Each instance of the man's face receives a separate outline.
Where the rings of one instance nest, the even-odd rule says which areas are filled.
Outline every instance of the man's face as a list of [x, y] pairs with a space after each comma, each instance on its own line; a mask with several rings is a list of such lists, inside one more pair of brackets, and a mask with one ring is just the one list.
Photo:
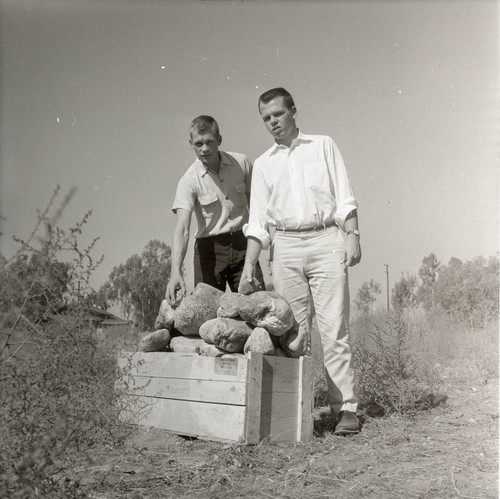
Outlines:
[[295, 121], [296, 113], [296, 107], [288, 108], [286, 105], [283, 97], [278, 97], [266, 103], [260, 102], [259, 108], [261, 116], [267, 129], [274, 136], [276, 143], [289, 143], [296, 137], [297, 129]]
[[218, 148], [221, 143], [221, 135], [217, 136], [212, 132], [200, 132], [193, 130], [191, 134], [191, 140], [189, 141], [197, 156], [204, 166], [208, 168], [216, 168], [219, 164], [219, 152]]

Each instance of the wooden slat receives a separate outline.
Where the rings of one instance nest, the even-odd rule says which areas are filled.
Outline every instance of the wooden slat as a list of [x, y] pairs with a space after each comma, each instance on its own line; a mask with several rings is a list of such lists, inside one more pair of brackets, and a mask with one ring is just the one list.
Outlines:
[[299, 363], [298, 359], [264, 356], [263, 371], [261, 405], [261, 439], [266, 438], [272, 441], [297, 441], [298, 396], [298, 389], [300, 376]]
[[264, 356], [263, 369], [263, 377], [262, 388], [264, 392], [268, 392], [297, 393], [299, 385], [300, 372], [299, 371], [299, 363], [298, 359], [286, 358], [282, 357]]
[[227, 381], [228, 380], [246, 382], [247, 365], [248, 361], [243, 357], [226, 357], [214, 358], [201, 356], [197, 354], [166, 352], [137, 352], [133, 353], [123, 352], [119, 355], [118, 364], [124, 375], [170, 378], [198, 379]]
[[203, 438], [212, 438], [227, 441], [238, 441], [244, 438], [245, 406], [236, 406], [154, 398], [155, 397], [129, 397], [130, 401], [129, 408], [121, 412], [121, 419], [127, 423], [154, 427], [167, 430], [177, 434], [195, 436]]
[[271, 441], [284, 441], [293, 442], [297, 441], [297, 420], [298, 394], [263, 392], [262, 397], [261, 426], [261, 439], [267, 438]]
[[216, 381], [199, 379], [163, 378], [155, 378], [143, 376], [135, 376], [131, 377], [125, 377], [116, 383], [117, 391], [135, 395], [184, 400], [217, 403], [239, 405], [245, 405], [246, 397], [246, 383], [234, 381]]
[[312, 416], [313, 404], [313, 386], [312, 365], [312, 361], [310, 357], [300, 357], [299, 362], [300, 378], [297, 404], [298, 410], [297, 439], [298, 441], [307, 442], [311, 441], [313, 436], [313, 420]]
[[263, 354], [250, 352], [247, 380], [247, 387], [245, 430], [245, 439], [248, 444], [256, 444], [260, 442], [261, 438], [261, 406], [262, 390], [263, 368]]

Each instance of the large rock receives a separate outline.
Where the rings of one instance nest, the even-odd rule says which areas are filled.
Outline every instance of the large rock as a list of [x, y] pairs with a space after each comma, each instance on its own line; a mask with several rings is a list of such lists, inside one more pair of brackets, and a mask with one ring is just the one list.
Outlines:
[[158, 315], [155, 321], [155, 330], [164, 329], [168, 329], [171, 333], [174, 323], [174, 310], [165, 298], [161, 303]]
[[148, 333], [140, 340], [139, 345], [139, 350], [145, 352], [151, 352], [161, 350], [163, 350], [169, 346], [171, 339], [170, 333], [168, 329], [161, 329], [154, 332]]
[[265, 355], [273, 355], [274, 353], [275, 347], [272, 340], [270, 335], [266, 329], [260, 327], [256, 327], [251, 333], [246, 342], [244, 346], [244, 353], [246, 354], [249, 352], [257, 352], [261, 353]]
[[217, 311], [217, 316], [220, 317], [239, 318], [239, 307], [243, 300], [248, 299], [245, 295], [237, 293], [228, 292], [223, 294], [220, 299], [219, 303], [219, 307]]
[[260, 282], [255, 278], [254, 278], [252, 282], [250, 282], [246, 280], [241, 280], [239, 284], [239, 288], [238, 289], [241, 294], [245, 295], [249, 295], [258, 291], [264, 290]]
[[227, 351], [217, 347], [214, 345], [203, 342], [203, 344], [201, 348], [200, 349], [200, 355], [204, 356], [213, 357], [220, 357], [228, 353], [227, 352]]
[[199, 330], [202, 324], [209, 320], [217, 317], [217, 310], [219, 306], [220, 297], [225, 293], [209, 285], [200, 282], [195, 288], [192, 295], [185, 297], [180, 304], [174, 311], [174, 322], [175, 328], [185, 336], [199, 336]]
[[255, 326], [262, 327], [275, 336], [281, 336], [293, 327], [295, 320], [289, 304], [282, 296], [275, 292], [269, 291], [259, 291], [243, 298], [239, 304], [239, 314], [242, 319]]
[[199, 337], [192, 337], [178, 336], [172, 338], [170, 342], [170, 348], [173, 352], [190, 353], [200, 353], [202, 346], [206, 343]]
[[283, 335], [279, 337], [280, 348], [283, 350], [288, 357], [297, 357], [305, 355], [307, 351], [309, 336], [307, 329], [299, 326], [298, 322], [295, 321], [293, 327]]
[[249, 325], [242, 321], [230, 318], [216, 318], [207, 321], [199, 328], [200, 335], [205, 341], [231, 353], [241, 353], [247, 340], [253, 330]]

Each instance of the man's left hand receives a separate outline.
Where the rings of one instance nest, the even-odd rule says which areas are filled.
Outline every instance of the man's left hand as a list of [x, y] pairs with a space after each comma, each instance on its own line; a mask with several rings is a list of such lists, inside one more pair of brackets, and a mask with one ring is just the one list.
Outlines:
[[346, 239], [346, 251], [345, 258], [344, 262], [346, 266], [353, 266], [360, 262], [361, 258], [361, 249], [360, 245], [359, 236], [354, 235], [348, 235]]

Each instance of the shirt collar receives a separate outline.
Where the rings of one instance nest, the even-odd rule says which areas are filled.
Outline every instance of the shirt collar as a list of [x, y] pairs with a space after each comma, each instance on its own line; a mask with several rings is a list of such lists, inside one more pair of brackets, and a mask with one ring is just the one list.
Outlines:
[[285, 149], [290, 149], [299, 144], [302, 142], [307, 142], [307, 136], [300, 131], [302, 130], [299, 129], [297, 137], [293, 140], [289, 148], [284, 145], [276, 143], [271, 147], [269, 154], [271, 155], [276, 153], [280, 150]]
[[[211, 170], [209, 170], [197, 157], [194, 163], [198, 169], [202, 177], [210, 172], [214, 174], [216, 173]], [[227, 155], [224, 151], [219, 150], [220, 158], [220, 169], [224, 166], [229, 166], [232, 164], [231, 163]]]

